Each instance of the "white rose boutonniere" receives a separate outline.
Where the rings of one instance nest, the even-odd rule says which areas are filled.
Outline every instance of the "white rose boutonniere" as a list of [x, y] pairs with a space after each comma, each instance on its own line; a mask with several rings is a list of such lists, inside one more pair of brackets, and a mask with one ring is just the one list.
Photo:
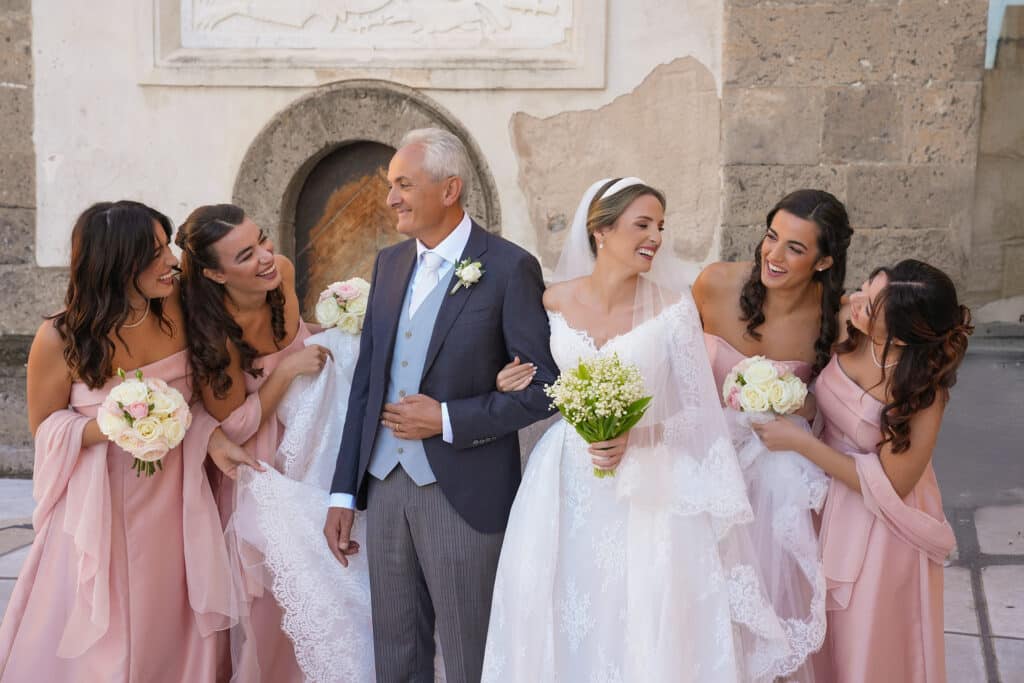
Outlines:
[[450, 292], [450, 295], [455, 293], [462, 287], [468, 288], [478, 282], [485, 272], [482, 267], [482, 263], [478, 261], [471, 261], [467, 258], [460, 262], [455, 269], [455, 274], [458, 279], [458, 281]]

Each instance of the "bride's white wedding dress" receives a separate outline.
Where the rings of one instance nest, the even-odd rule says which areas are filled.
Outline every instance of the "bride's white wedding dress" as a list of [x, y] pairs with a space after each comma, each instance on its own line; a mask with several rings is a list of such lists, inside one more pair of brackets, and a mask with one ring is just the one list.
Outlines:
[[573, 328], [559, 313], [550, 313], [552, 355], [563, 371], [576, 366], [580, 360], [613, 353], [640, 368], [653, 401], [647, 415], [630, 436], [629, 447], [614, 478], [595, 478], [586, 442], [561, 419], [549, 428], [530, 456], [505, 537], [494, 593], [483, 680], [487, 683], [535, 681], [556, 682], [730, 682], [769, 681], [786, 674], [792, 648], [781, 622], [770, 608], [747, 531], [752, 515], [742, 474], [719, 406], [696, 307], [688, 293], [659, 313], [598, 348], [587, 333]]

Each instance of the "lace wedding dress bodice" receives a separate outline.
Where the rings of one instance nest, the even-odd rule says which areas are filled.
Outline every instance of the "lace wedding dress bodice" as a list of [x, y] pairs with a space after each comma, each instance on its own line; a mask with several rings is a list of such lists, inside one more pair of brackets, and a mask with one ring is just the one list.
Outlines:
[[587, 443], [561, 419], [550, 427], [531, 453], [507, 528], [494, 593], [483, 680], [487, 683], [533, 680], [556, 681], [769, 681], [786, 673], [784, 660], [790, 650], [782, 624], [768, 605], [745, 529], [752, 517], [743, 479], [715, 393], [696, 309], [688, 294], [677, 302], [598, 348], [589, 334], [573, 328], [561, 313], [549, 313], [552, 355], [563, 372], [596, 355], [613, 354], [638, 368], [653, 399], [647, 414], [630, 435], [629, 447], [614, 477], [594, 477]]

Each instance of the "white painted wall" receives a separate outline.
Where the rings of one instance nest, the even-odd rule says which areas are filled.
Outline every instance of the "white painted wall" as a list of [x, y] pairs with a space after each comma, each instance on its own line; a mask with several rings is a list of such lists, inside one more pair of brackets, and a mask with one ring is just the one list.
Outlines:
[[[139, 85], [138, 17], [142, 0], [97, 0], [87, 3], [69, 3], [58, 0], [32, 0], [35, 107], [34, 138], [37, 162], [37, 261], [42, 267], [67, 265], [70, 233], [75, 217], [92, 202], [128, 198], [143, 201], [167, 213], [177, 224], [197, 205], [230, 200], [236, 172], [252, 139], [274, 114], [308, 91], [296, 88], [163, 86]], [[509, 120], [519, 110], [541, 118], [564, 111], [594, 109], [635, 88], [657, 65], [690, 55], [708, 67], [721, 89], [721, 3], [717, 0], [609, 0], [606, 52], [607, 86], [600, 90], [429, 90], [423, 91], [458, 117], [486, 155], [499, 190], [505, 236], [533, 250], [536, 238], [517, 179], [518, 167], [509, 136]]]

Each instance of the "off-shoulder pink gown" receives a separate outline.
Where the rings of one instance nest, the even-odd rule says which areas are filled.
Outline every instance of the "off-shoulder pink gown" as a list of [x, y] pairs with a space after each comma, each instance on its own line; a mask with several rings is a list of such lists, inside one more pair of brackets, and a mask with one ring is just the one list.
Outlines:
[[[229, 548], [237, 563], [248, 605], [248, 616], [232, 633], [234, 672], [233, 680], [242, 683], [302, 683], [303, 675], [296, 660], [293, 644], [281, 627], [282, 612], [268, 585], [270, 578], [264, 568], [262, 556], [239, 540], [233, 529], [239, 525], [255, 524], [255, 520], [232, 518], [237, 492], [231, 482], [224, 480], [221, 485], [218, 497], [222, 516], [227, 522], [227, 533]], [[221, 425], [229, 438], [243, 444], [248, 451], [270, 467], [275, 467], [275, 457], [283, 436], [283, 426], [276, 414], [260, 424], [259, 388], [286, 357], [304, 348], [303, 342], [312, 332], [302, 320], [294, 339], [282, 350], [256, 358], [254, 366], [263, 369], [263, 374], [257, 378], [245, 373], [247, 400]]]
[[[79, 382], [72, 385], [69, 408], [50, 415], [36, 431], [33, 493], [37, 504], [33, 517], [36, 537], [17, 582], [0, 629], [0, 679], [5, 683], [73, 681], [104, 683], [136, 681], [176, 683], [216, 680], [219, 642], [235, 616], [227, 557], [214, 499], [204, 469], [208, 438], [217, 423], [200, 409], [193, 409], [193, 422], [183, 443], [163, 457], [163, 469], [151, 477], [136, 477], [131, 456], [110, 442], [81, 448], [82, 432], [118, 379], [94, 390]], [[147, 377], [160, 378], [190, 397], [188, 355], [182, 351], [140, 368]]]
[[[820, 562], [815, 512], [820, 511], [829, 480], [821, 470], [796, 453], [770, 453], [756, 438], [746, 422], [732, 410], [726, 409], [726, 416], [740, 459], [754, 517], [750, 532], [772, 604], [789, 630], [794, 670], [785, 680], [797, 683], [824, 682], [821, 648], [825, 637], [825, 581]], [[725, 379], [736, 365], [748, 357], [718, 335], [704, 333], [704, 339], [720, 400]], [[813, 368], [810, 363], [797, 360], [777, 361], [806, 383], [810, 381]]]
[[930, 462], [912, 492], [901, 501], [881, 467], [876, 444], [881, 440], [880, 419], [882, 404], [846, 375], [835, 355], [819, 376], [816, 386], [817, 405], [824, 418], [824, 442], [855, 459], [862, 490], [859, 494], [837, 480], [832, 481], [827, 498], [821, 532], [824, 567], [828, 586], [828, 638], [834, 682], [841, 683], [941, 683], [946, 680], [943, 639], [943, 560], [954, 547], [954, 533], [944, 517], [939, 487]]

